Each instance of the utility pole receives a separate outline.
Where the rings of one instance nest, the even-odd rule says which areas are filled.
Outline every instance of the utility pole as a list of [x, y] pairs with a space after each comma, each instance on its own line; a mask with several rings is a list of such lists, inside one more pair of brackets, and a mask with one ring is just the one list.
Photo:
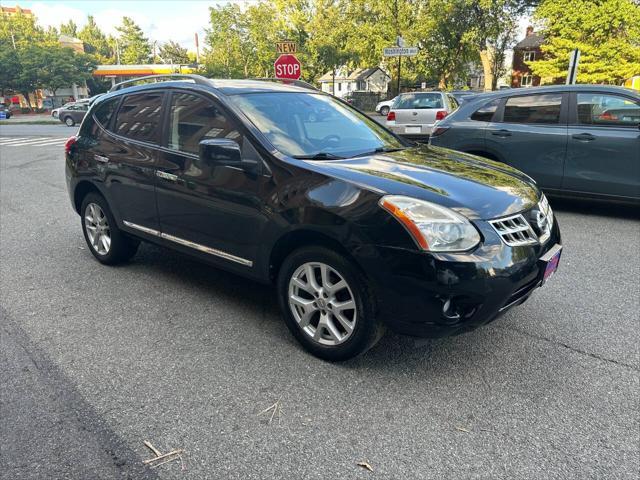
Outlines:
[[117, 64], [119, 65], [121, 64], [120, 59], [120, 54], [118, 38], [116, 36], [115, 40], [116, 48], [116, 54]]
[[15, 39], [13, 32], [11, 32], [11, 38], [13, 46], [13, 49], [16, 50], [16, 46]]

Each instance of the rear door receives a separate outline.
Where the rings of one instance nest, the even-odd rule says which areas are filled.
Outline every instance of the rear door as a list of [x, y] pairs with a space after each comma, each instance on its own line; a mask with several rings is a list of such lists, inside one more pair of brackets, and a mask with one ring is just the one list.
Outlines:
[[640, 194], [640, 102], [630, 96], [597, 92], [574, 92], [571, 96], [571, 102], [568, 149], [563, 188], [568, 190], [587, 193], [638, 198]]
[[155, 197], [155, 175], [159, 136], [165, 93], [159, 89], [127, 95], [123, 98], [109, 131], [93, 149], [92, 154], [96, 163], [104, 172], [104, 181], [109, 197], [124, 224], [130, 228], [159, 230]]
[[545, 93], [511, 96], [504, 99], [496, 119], [488, 125], [485, 140], [488, 151], [495, 153], [498, 159], [528, 174], [543, 188], [557, 189], [561, 187], [567, 144], [567, 123], [568, 93]]

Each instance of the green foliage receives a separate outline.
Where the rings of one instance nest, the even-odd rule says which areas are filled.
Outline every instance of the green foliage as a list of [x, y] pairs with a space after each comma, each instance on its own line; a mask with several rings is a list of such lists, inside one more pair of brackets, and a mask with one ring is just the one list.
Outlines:
[[627, 78], [640, 73], [640, 7], [632, 0], [543, 0], [534, 15], [543, 25], [542, 32], [546, 40], [542, 47], [544, 59], [529, 63], [533, 72], [548, 81], [560, 81], [566, 78], [570, 54], [574, 48], [580, 48], [581, 54], [577, 79], [577, 83], [620, 83]]
[[115, 63], [115, 56], [113, 50], [110, 46], [107, 38], [97, 25], [93, 16], [89, 15], [85, 26], [78, 32], [77, 37], [84, 42], [84, 48], [86, 53], [94, 55], [100, 63]]
[[49, 89], [55, 97], [57, 89], [67, 87], [73, 83], [80, 84], [90, 77], [96, 66], [95, 58], [89, 55], [75, 52], [70, 48], [65, 48], [58, 46], [48, 47], [42, 58], [39, 59], [40, 63], [40, 70], [38, 78], [38, 87]]
[[60, 34], [70, 36], [76, 38], [78, 35], [77, 26], [73, 20], [70, 20], [66, 23], [61, 24], [60, 29]]
[[183, 47], [174, 41], [169, 41], [161, 46], [159, 50], [159, 55], [165, 64], [166, 63], [186, 64], [190, 63], [190, 59], [188, 55], [187, 49]]
[[144, 35], [142, 29], [130, 18], [125, 16], [122, 20], [122, 24], [115, 29], [119, 32], [118, 45], [120, 53], [120, 62], [123, 64], [145, 64], [149, 63], [151, 54], [151, 46], [148, 39]]

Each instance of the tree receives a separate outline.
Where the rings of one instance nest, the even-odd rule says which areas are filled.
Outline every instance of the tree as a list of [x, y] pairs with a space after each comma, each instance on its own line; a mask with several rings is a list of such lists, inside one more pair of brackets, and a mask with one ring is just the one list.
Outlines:
[[535, 12], [535, 17], [543, 26], [541, 32], [545, 39], [542, 49], [544, 57], [529, 64], [534, 74], [548, 81], [560, 82], [566, 78], [570, 54], [574, 48], [580, 49], [581, 54], [577, 78], [577, 83], [600, 83], [619, 84], [625, 79], [640, 72], [640, 7], [631, 0], [543, 0]]
[[159, 51], [159, 55], [161, 59], [164, 63], [186, 64], [190, 63], [187, 49], [183, 47], [175, 41], [170, 41], [160, 46]]
[[56, 46], [47, 49], [38, 79], [38, 87], [50, 90], [55, 97], [57, 89], [81, 83], [90, 77], [96, 66], [95, 58], [89, 55], [74, 52], [73, 49]]
[[19, 91], [19, 85], [17, 81], [21, 71], [21, 66], [15, 50], [14, 52], [11, 44], [4, 41], [0, 41], [0, 64], [3, 68], [0, 68], [0, 96], [5, 96], [7, 92]]
[[118, 39], [121, 63], [126, 64], [144, 64], [149, 63], [151, 52], [151, 46], [148, 39], [144, 35], [142, 29], [130, 18], [125, 16], [122, 20], [122, 24], [116, 28], [120, 35]]
[[29, 107], [32, 108], [31, 102], [29, 97], [30, 93], [41, 87], [42, 70], [42, 66], [46, 61], [47, 49], [39, 44], [29, 44], [25, 45], [21, 45], [16, 51], [17, 56], [20, 66], [14, 81], [14, 86], [15, 90], [23, 95]]
[[70, 20], [66, 23], [61, 24], [60, 29], [60, 34], [70, 36], [76, 38], [78, 35], [77, 26], [73, 20]]
[[115, 61], [114, 54], [106, 36], [97, 25], [93, 16], [89, 15], [85, 26], [78, 32], [77, 37], [83, 41], [85, 52], [96, 56], [101, 63], [114, 63]]

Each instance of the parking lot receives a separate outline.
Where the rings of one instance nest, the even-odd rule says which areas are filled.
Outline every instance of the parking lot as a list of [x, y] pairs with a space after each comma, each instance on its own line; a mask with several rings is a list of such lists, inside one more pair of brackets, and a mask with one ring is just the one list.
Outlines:
[[[504, 478], [635, 478], [640, 467], [639, 376], [640, 221], [632, 208], [551, 200], [563, 233], [564, 251], [559, 272], [525, 304], [480, 330], [457, 337], [431, 341], [388, 334], [377, 346], [359, 359], [339, 364], [325, 363], [304, 352], [281, 321], [272, 289], [206, 266], [171, 251], [145, 244], [128, 266], [102, 267], [89, 253], [65, 189], [62, 142], [74, 129], [56, 126], [0, 127], [0, 405], [0, 478], [321, 478]], [[183, 460], [149, 470], [142, 462], [153, 455], [142, 442], [147, 440], [163, 452], [184, 448]], [[367, 461], [373, 472], [357, 465]]]

